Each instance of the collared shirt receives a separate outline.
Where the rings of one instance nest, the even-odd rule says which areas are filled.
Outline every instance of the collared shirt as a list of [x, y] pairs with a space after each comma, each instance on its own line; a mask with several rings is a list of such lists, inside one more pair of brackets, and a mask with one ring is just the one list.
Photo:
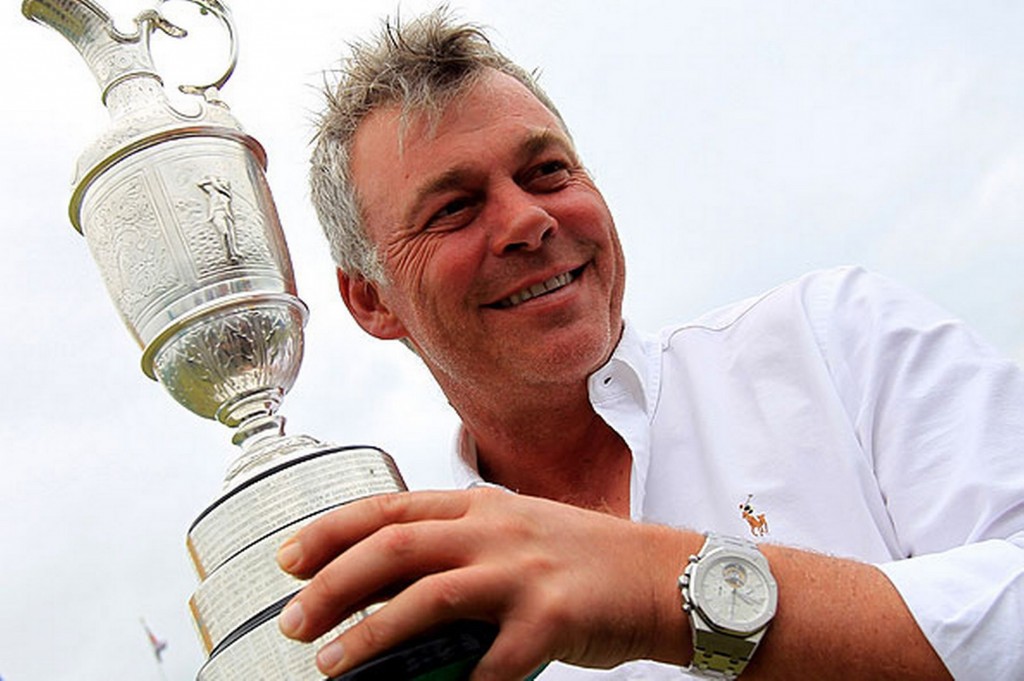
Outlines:
[[[855, 267], [816, 273], [652, 336], [642, 336], [629, 325], [611, 359], [588, 379], [590, 398], [596, 412], [624, 438], [632, 453], [630, 510], [633, 520], [735, 535], [877, 564], [895, 585], [924, 633], [956, 679], [1020, 679], [1024, 669], [1024, 375], [1016, 364], [1003, 358], [948, 313], [885, 278]], [[540, 679], [679, 679], [678, 668], [638, 661], [607, 672], [552, 665]], [[463, 431], [454, 473], [462, 485], [480, 484], [472, 439]]]

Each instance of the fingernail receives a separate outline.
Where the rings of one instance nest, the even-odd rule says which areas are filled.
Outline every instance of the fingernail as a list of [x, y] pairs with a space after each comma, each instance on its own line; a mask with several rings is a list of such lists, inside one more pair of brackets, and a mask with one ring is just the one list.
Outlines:
[[277, 562], [281, 569], [287, 571], [291, 571], [298, 566], [302, 556], [302, 550], [300, 544], [296, 541], [289, 540], [279, 548], [276, 557]]
[[317, 664], [320, 670], [326, 674], [331, 674], [344, 657], [344, 648], [341, 641], [335, 640], [330, 643], [321, 649], [317, 655]]
[[284, 609], [279, 617], [278, 621], [280, 630], [285, 636], [292, 637], [298, 634], [302, 626], [304, 619], [304, 612], [301, 603], [293, 600]]

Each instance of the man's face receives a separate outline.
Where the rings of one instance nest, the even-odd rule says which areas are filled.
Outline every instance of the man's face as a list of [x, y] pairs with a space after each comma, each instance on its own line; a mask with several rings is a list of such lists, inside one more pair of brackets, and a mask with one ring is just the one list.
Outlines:
[[460, 385], [466, 389], [507, 389], [551, 382], [578, 382], [607, 359], [621, 333], [621, 305], [624, 286], [624, 261], [614, 224], [603, 198], [581, 165], [557, 118], [516, 79], [491, 71], [481, 81], [453, 103], [434, 124], [417, 115], [402, 126], [397, 108], [378, 110], [362, 122], [352, 143], [351, 167], [369, 235], [380, 251], [388, 281], [377, 286], [378, 314], [365, 328], [381, 337], [408, 337], [444, 388]]

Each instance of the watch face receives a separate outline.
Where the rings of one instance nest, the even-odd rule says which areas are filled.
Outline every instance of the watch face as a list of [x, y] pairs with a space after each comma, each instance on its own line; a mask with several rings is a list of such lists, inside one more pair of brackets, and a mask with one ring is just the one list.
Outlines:
[[734, 555], [725, 555], [711, 558], [700, 572], [696, 586], [699, 607], [713, 626], [733, 633], [748, 634], [758, 630], [768, 622], [774, 613], [776, 602], [775, 591], [764, 572], [750, 560]]

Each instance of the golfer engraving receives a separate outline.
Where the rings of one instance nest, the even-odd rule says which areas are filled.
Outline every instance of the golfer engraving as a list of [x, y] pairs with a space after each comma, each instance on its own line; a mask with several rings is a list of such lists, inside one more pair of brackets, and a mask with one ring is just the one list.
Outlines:
[[208, 195], [208, 212], [207, 221], [215, 227], [221, 237], [228, 261], [232, 264], [238, 264], [243, 259], [238, 251], [235, 230], [235, 218], [232, 206], [232, 192], [230, 182], [218, 177], [212, 176], [204, 179], [199, 183], [199, 187]]

